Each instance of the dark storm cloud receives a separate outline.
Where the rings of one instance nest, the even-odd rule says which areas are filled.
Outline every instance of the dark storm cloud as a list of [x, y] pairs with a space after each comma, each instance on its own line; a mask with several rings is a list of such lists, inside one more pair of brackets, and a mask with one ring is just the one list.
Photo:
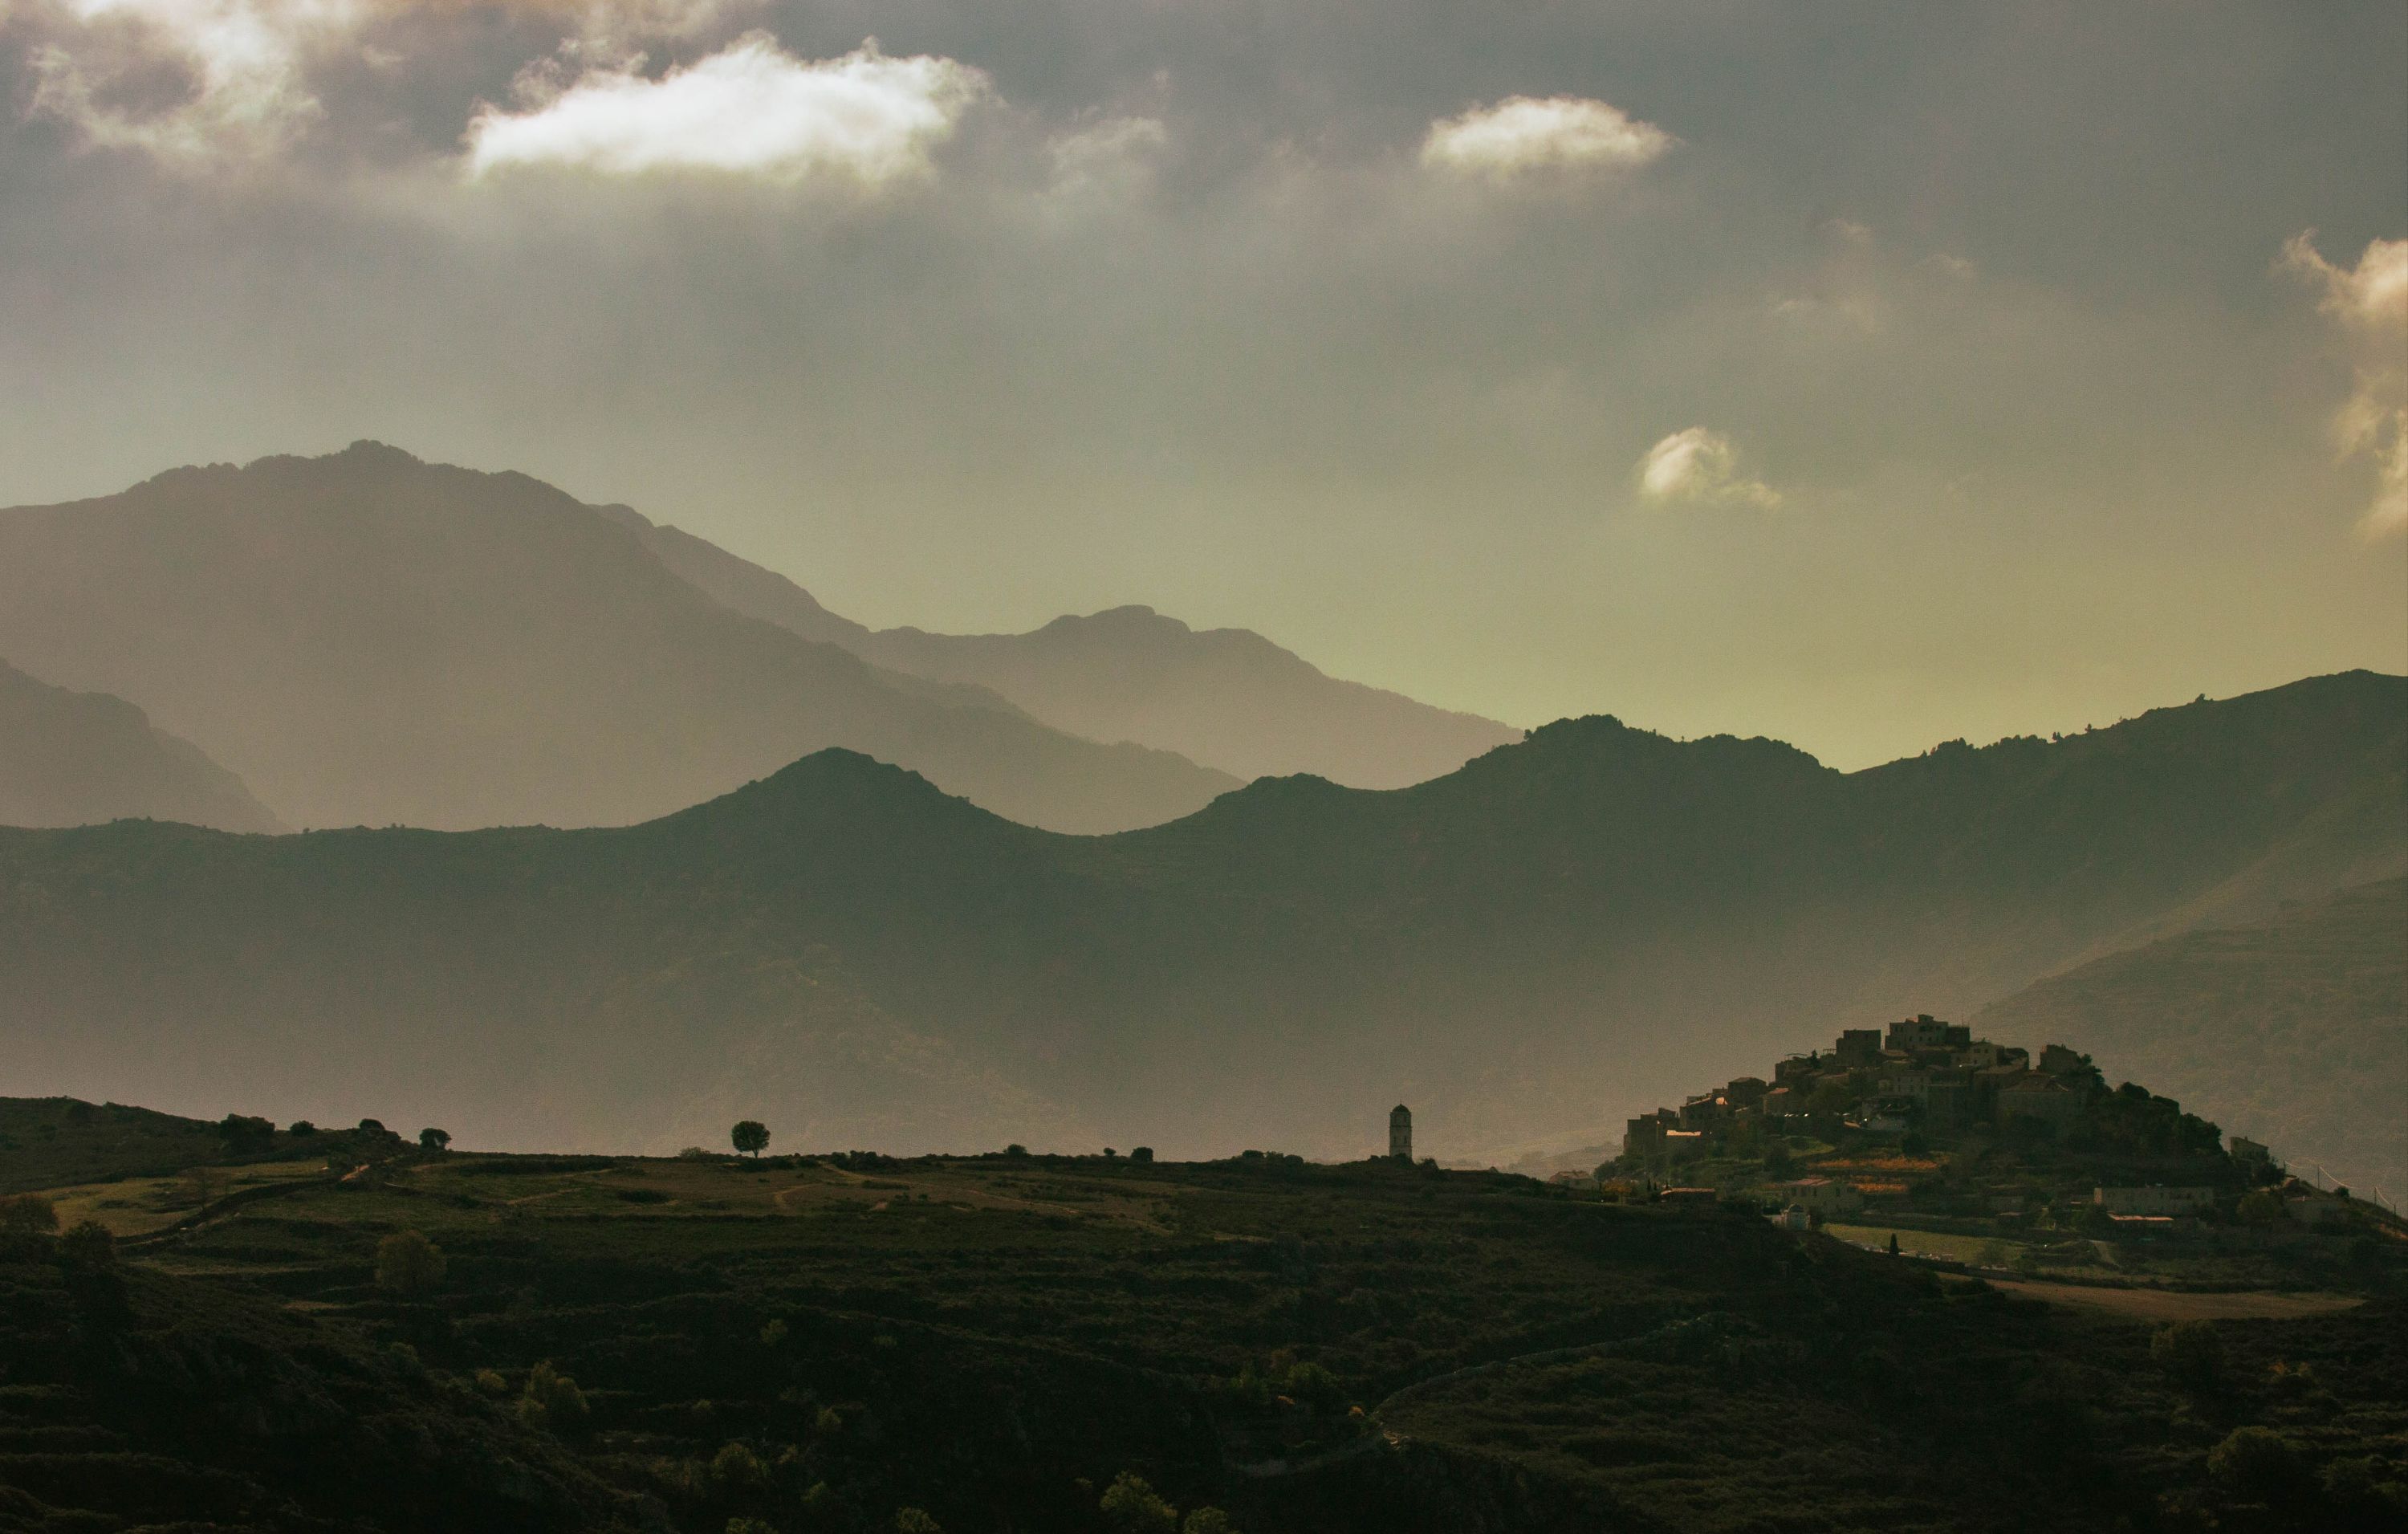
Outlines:
[[[2329, 445], [2358, 360], [2304, 286], [2269, 272], [2286, 241], [2313, 224], [2337, 264], [2399, 229], [2403, 23], [2396, 8], [2013, 7], [1152, 3], [492, 6], [294, 0], [15, 0], [0, 28], [18, 118], [0, 134], [0, 501], [101, 492], [169, 464], [388, 437], [424, 454], [527, 470], [685, 524], [780, 566], [864, 620], [1000, 628], [1127, 600], [1266, 629], [1338, 670], [1523, 721], [1599, 707], [1670, 729], [1765, 729], [1847, 760], [2362, 663], [2401, 667], [2398, 564], [2350, 537], [2374, 472]], [[1444, 122], [1493, 128], [1484, 160], [1431, 145]], [[1669, 463], [1698, 494], [1647, 494]]]

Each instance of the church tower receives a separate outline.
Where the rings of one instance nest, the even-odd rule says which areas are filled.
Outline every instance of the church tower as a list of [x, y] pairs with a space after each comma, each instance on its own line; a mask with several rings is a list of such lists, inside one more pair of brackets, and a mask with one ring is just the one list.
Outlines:
[[1412, 1114], [1406, 1106], [1399, 1104], [1392, 1110], [1389, 1119], [1389, 1155], [1393, 1158], [1409, 1162], [1412, 1159]]

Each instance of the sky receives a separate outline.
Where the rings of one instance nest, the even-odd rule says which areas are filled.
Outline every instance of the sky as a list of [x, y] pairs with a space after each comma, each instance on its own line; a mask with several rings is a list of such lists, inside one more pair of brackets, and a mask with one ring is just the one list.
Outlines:
[[852, 619], [950, 631], [1009, 631], [1125, 603], [1264, 632], [1331, 671], [1525, 725], [1595, 711], [1675, 735], [1771, 734], [1851, 768], [1955, 738], [2051, 732], [2355, 666], [2408, 672], [2408, 12], [2401, 5], [1551, 3], [1323, 0], [0, 0], [0, 505], [101, 495], [170, 466], [387, 440], [426, 458], [535, 474], [591, 501], [624, 501], [789, 575]]

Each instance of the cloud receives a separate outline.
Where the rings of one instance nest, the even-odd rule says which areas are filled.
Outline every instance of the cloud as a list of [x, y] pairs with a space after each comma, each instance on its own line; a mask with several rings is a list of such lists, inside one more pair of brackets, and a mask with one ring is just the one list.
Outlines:
[[33, 83], [28, 113], [67, 123], [89, 145], [145, 151], [164, 161], [190, 165], [231, 158], [258, 158], [281, 149], [322, 115], [322, 107], [305, 83], [304, 67], [310, 51], [351, 34], [369, 8], [360, 0], [45, 0], [28, 7], [43, 38], [27, 54]]
[[2408, 534], [2408, 363], [2402, 363], [2402, 346], [2408, 343], [2408, 240], [2372, 240], [2353, 269], [2335, 265], [2316, 251], [2313, 229], [2294, 237], [2285, 244], [2276, 265], [2321, 289], [2317, 308], [2336, 322], [2356, 356], [2355, 387], [2329, 427], [2338, 452], [2344, 460], [2366, 457], [2375, 467], [2376, 492], [2358, 526], [2372, 539]]
[[1059, 195], [1075, 196], [1125, 191], [1142, 184], [1151, 170], [1151, 162], [1168, 143], [1168, 129], [1161, 121], [1149, 117], [1111, 116], [1053, 136], [1046, 145], [1052, 164], [1052, 190]]
[[484, 105], [466, 132], [466, 174], [478, 179], [508, 167], [555, 166], [622, 176], [681, 170], [749, 175], [785, 182], [833, 175], [872, 187], [928, 173], [928, 151], [952, 136], [965, 110], [990, 89], [984, 72], [942, 57], [888, 58], [872, 39], [842, 58], [810, 62], [788, 53], [767, 33], [752, 33], [716, 54], [652, 79], [626, 66], [593, 69], [520, 113]]
[[1767, 483], [1737, 475], [1737, 452], [1728, 437], [1702, 426], [1694, 426], [1668, 435], [1646, 452], [1637, 468], [1641, 496], [1652, 501], [1749, 505], [1769, 509], [1782, 505], [1783, 496]]
[[1533, 172], [1631, 168], [1656, 160], [1678, 141], [1671, 135], [1601, 100], [1570, 96], [1541, 98], [1516, 96], [1431, 123], [1419, 155], [1425, 167], [1458, 174], [1511, 179]]

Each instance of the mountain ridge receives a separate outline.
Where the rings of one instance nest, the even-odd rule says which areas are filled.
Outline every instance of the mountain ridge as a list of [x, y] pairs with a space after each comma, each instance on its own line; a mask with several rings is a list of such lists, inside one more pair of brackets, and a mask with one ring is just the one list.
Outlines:
[[2263, 896], [2323, 893], [2327, 875], [2377, 857], [2408, 873], [2408, 680], [2359, 673], [2156, 715], [2082, 737], [1945, 751], [1849, 775], [1770, 740], [1676, 741], [1603, 719], [1547, 728], [1415, 788], [1367, 792], [1301, 778], [1260, 781], [1173, 823], [1096, 837], [1025, 827], [858, 752], [824, 752], [678, 813], [621, 829], [322, 832], [259, 842], [158, 825], [0, 834], [0, 962], [20, 979], [0, 1025], [30, 1087], [180, 1104], [272, 1092], [332, 1123], [392, 1103], [489, 1143], [673, 1148], [738, 1115], [804, 1125], [815, 1142], [938, 1148], [1147, 1142], [1170, 1154], [1262, 1144], [1330, 1155], [1360, 1150], [1347, 1103], [1412, 1101], [1428, 1143], [1451, 1158], [1585, 1127], [1678, 1094], [1728, 1057], [1918, 1010], [1964, 1016], [2283, 853], [2338, 806], [2354, 850], [2343, 863], [2316, 841]]
[[0, 660], [0, 825], [61, 826], [131, 818], [181, 821], [236, 833], [278, 833], [289, 829], [237, 779], [190, 741], [155, 727], [141, 709], [116, 695], [52, 686]]

